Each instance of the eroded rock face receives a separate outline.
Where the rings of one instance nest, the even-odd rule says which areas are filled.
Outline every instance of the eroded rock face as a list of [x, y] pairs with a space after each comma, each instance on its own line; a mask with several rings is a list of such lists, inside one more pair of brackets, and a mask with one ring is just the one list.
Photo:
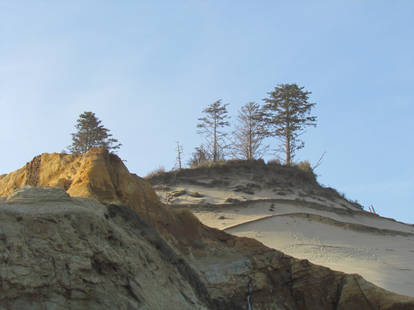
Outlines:
[[[147, 182], [129, 173], [120, 159], [102, 150], [93, 150], [84, 155], [42, 154], [20, 170], [0, 178], [0, 195], [9, 195], [18, 187], [26, 185], [39, 186], [60, 186], [71, 196], [93, 198], [108, 206], [80, 198], [70, 198], [59, 193], [39, 194], [44, 197], [56, 197], [29, 204], [26, 189], [12, 198], [3, 198], [0, 210], [8, 231], [0, 236], [0, 243], [8, 254], [1, 259], [7, 271], [10, 265], [18, 271], [2, 274], [1, 300], [5, 309], [18, 298], [26, 307], [34, 297], [38, 305], [45, 296], [64, 309], [77, 308], [79, 296], [84, 297], [79, 306], [85, 307], [88, 303], [97, 308], [100, 301], [100, 309], [122, 309], [114, 306], [115, 300], [127, 309], [175, 309], [186, 309], [191, 304], [194, 309], [206, 307], [210, 309], [248, 309], [249, 305], [256, 309], [414, 309], [414, 300], [387, 292], [374, 286], [355, 275], [348, 275], [312, 264], [305, 260], [298, 260], [266, 247], [256, 240], [237, 237], [203, 225], [187, 210], [175, 211], [161, 204]], [[150, 223], [163, 238], [153, 231], [150, 235], [141, 218]], [[29, 264], [32, 271], [18, 269]], [[65, 288], [67, 283], [74, 285], [70, 292]], [[46, 272], [32, 262], [46, 266]], [[56, 275], [55, 265], [63, 272]], [[67, 208], [68, 199], [75, 205]], [[15, 215], [19, 210], [23, 210], [22, 215]], [[55, 198], [62, 195], [62, 201]], [[54, 262], [50, 257], [59, 258]]]
[[220, 231], [211, 229], [209, 240], [219, 240], [220, 242], [212, 242], [206, 247], [187, 256], [188, 259], [204, 278], [212, 299], [218, 302], [219, 309], [247, 309], [247, 297], [250, 296], [250, 301], [253, 309], [412, 309], [414, 305], [414, 298], [402, 296], [388, 292], [371, 284], [358, 275], [349, 275], [320, 266], [315, 265], [306, 260], [295, 259], [278, 251], [269, 249], [257, 241], [249, 238], [238, 238]]
[[152, 205], [159, 201], [148, 182], [130, 173], [120, 159], [115, 155], [111, 154], [104, 150], [100, 149], [93, 149], [86, 154], [42, 154], [36, 157], [22, 168], [0, 178], [0, 196], [6, 196], [11, 194], [18, 188], [25, 186], [41, 186], [62, 187], [71, 197], [77, 197], [92, 198], [105, 203], [119, 204], [127, 202], [137, 208], [145, 208], [146, 205]]
[[42, 154], [36, 157], [22, 168], [11, 173], [0, 177], [0, 196], [6, 196], [11, 194], [16, 190], [25, 186], [31, 186], [36, 187], [40, 186], [57, 187], [63, 188], [69, 196], [91, 198], [105, 204], [126, 205], [154, 226], [163, 236], [173, 244], [185, 247], [190, 244], [198, 243], [195, 237], [199, 235], [200, 226], [198, 220], [189, 214], [174, 213], [167, 209], [159, 200], [150, 183], [129, 172], [121, 160], [117, 156], [102, 149], [93, 149], [85, 154]]
[[93, 200], [78, 198], [69, 198], [63, 190], [58, 188], [32, 188], [26, 187], [4, 199], [0, 205], [0, 309], [204, 309], [208, 309], [207, 295], [198, 279], [191, 270], [158, 235], [150, 226], [146, 224], [131, 210], [122, 206], [105, 206]]

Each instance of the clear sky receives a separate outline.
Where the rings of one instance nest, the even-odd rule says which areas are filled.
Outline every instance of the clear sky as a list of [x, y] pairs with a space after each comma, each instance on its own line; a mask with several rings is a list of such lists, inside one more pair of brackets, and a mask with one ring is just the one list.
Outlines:
[[295, 159], [315, 163], [323, 152], [327, 152], [321, 166], [316, 171], [322, 184], [333, 187], [367, 207], [372, 203], [379, 214], [414, 224], [413, 108], [414, 39], [414, 2], [410, 0], [387, 1], [383, 0], [266, 1], [236, 0], [115, 1], [97, 0], [48, 1], [0, 0], [0, 123], [2, 146], [0, 156], [0, 173], [7, 173], [21, 167], [36, 155], [45, 152], [60, 152], [69, 145], [76, 120], [83, 111], [92, 111], [123, 145], [118, 155], [125, 160], [130, 171], [142, 176], [161, 166], [171, 170], [175, 163], [175, 141], [181, 142], [186, 160], [203, 139], [196, 133], [197, 119], [207, 105], [221, 98], [235, 120], [238, 109], [249, 101], [261, 102], [278, 83], [296, 83], [312, 93], [311, 101], [318, 103], [313, 113], [318, 116], [318, 127], [309, 129], [303, 138], [306, 144]]

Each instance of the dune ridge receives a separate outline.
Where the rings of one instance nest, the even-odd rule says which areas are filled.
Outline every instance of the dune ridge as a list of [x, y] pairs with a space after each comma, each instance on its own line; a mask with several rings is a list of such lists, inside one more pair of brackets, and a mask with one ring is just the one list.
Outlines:
[[350, 201], [333, 189], [320, 186], [313, 175], [294, 167], [287, 167], [266, 164], [262, 162], [236, 162], [214, 166], [210, 169], [206, 167], [162, 174], [150, 179], [160, 199], [172, 208], [184, 208], [190, 210], [204, 224], [239, 236], [255, 238], [268, 246], [298, 258], [307, 259], [314, 263], [348, 273], [358, 273], [374, 283], [397, 293], [414, 296], [414, 251], [409, 250], [414, 248], [414, 226], [365, 211], [360, 205]]

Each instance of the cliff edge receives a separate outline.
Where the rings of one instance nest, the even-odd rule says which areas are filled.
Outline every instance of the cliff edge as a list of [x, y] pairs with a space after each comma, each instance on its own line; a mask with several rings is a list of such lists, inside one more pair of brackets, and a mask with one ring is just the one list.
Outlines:
[[[101, 309], [111, 309], [110, 293], [113, 302], [118, 301], [128, 309], [164, 309], [167, 303], [169, 309], [183, 309], [189, 305], [196, 309], [308, 309], [414, 309], [414, 299], [388, 292], [373, 285], [357, 275], [349, 275], [312, 264], [308, 261], [294, 258], [272, 249], [253, 239], [235, 236], [202, 224], [187, 210], [176, 210], [161, 203], [148, 182], [130, 173], [118, 157], [100, 149], [95, 149], [83, 155], [43, 154], [35, 158], [23, 168], [0, 178], [0, 210], [3, 230], [0, 236], [3, 256], [1, 262], [1, 281], [0, 306], [6, 309], [15, 309], [15, 305], [42, 309], [88, 309], [88, 299], [93, 306], [102, 300]], [[33, 187], [55, 186], [65, 190], [68, 195], [56, 194], [53, 189], [41, 189], [35, 196], [41, 197], [35, 203], [28, 193]], [[62, 282], [79, 283], [73, 291], [67, 291]], [[34, 279], [46, 279], [38, 283], [33, 286]], [[57, 283], [55, 289], [46, 283]], [[29, 242], [32, 235], [37, 243]], [[36, 295], [42, 287], [44, 294]], [[28, 274], [33, 281], [25, 281]], [[77, 289], [86, 284], [87, 289]], [[81, 276], [86, 269], [86, 278]], [[18, 188], [32, 186], [22, 190]], [[49, 267], [40, 268], [41, 264]]]

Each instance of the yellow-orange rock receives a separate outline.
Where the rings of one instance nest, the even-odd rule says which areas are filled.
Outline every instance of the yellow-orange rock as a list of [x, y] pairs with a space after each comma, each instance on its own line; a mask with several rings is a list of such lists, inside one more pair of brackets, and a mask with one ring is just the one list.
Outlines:
[[[186, 247], [187, 243], [198, 244], [196, 237], [199, 233], [200, 225], [198, 220], [189, 212], [170, 212], [160, 201], [150, 183], [134, 174], [130, 173], [119, 157], [103, 149], [95, 148], [84, 154], [61, 154], [57, 153], [49, 154], [45, 153], [37, 156], [23, 167], [11, 173], [0, 177], [0, 196], [7, 196], [14, 192], [17, 188], [25, 186], [39, 186], [62, 187], [71, 197], [78, 197], [91, 198], [105, 204], [125, 205], [137, 212], [150, 223], [168, 240], [176, 245]], [[180, 243], [176, 240], [180, 238]]]
[[4, 176], [0, 180], [0, 196], [10, 195], [16, 188], [28, 185], [33, 186], [47, 186], [64, 188], [70, 196], [77, 197], [93, 198], [101, 202], [114, 204], [127, 203], [140, 207], [144, 207], [145, 205], [158, 202], [158, 199], [151, 186], [147, 182], [135, 175], [129, 173], [122, 161], [115, 155], [111, 154], [104, 150], [100, 149], [93, 149], [85, 154], [42, 154], [36, 157], [22, 168], [16, 171]]

